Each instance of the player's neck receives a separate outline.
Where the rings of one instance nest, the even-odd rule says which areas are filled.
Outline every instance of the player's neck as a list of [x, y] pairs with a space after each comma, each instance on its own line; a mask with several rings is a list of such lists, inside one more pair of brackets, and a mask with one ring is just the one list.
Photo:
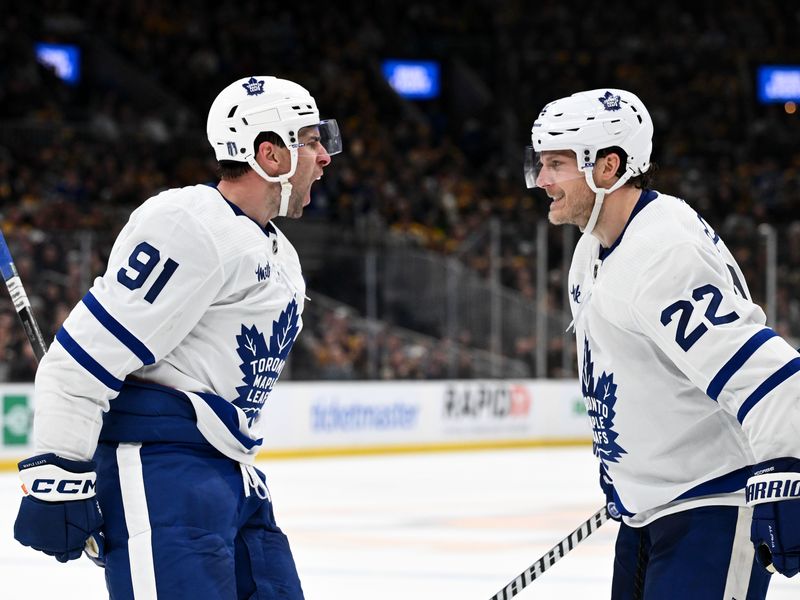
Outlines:
[[[271, 185], [254, 173], [248, 173], [235, 180], [223, 180], [219, 182], [217, 188], [224, 197], [239, 208], [249, 217], [263, 227], [278, 214], [280, 187], [276, 185]], [[277, 186], [277, 196], [273, 198], [275, 190]]]
[[591, 234], [599, 239], [603, 247], [608, 248], [618, 239], [626, 225], [635, 206], [641, 194], [641, 190], [631, 186], [624, 186], [605, 197], [598, 222]]

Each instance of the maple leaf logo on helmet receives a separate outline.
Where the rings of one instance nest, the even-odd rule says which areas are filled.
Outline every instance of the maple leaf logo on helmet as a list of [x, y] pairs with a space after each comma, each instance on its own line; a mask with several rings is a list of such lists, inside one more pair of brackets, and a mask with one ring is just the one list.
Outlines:
[[248, 81], [242, 84], [242, 86], [247, 92], [247, 96], [256, 96], [264, 93], [264, 88], [265, 80], [257, 80], [252, 76]]
[[621, 109], [621, 99], [620, 95], [613, 95], [610, 91], [606, 91], [604, 96], [597, 99], [604, 105], [606, 110], [611, 111], [616, 111]]

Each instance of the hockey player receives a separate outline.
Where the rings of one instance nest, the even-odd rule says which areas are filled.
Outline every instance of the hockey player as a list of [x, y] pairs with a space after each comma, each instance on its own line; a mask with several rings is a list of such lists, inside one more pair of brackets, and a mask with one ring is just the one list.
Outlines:
[[577, 344], [581, 384], [594, 435], [593, 449], [600, 461], [601, 481], [611, 515], [622, 522], [617, 537], [612, 592], [612, 599], [756, 600], [765, 598], [770, 576], [765, 567], [791, 577], [800, 570], [800, 355], [765, 324], [764, 312], [753, 302], [739, 267], [715, 230], [683, 200], [649, 189], [653, 125], [647, 110], [636, 95], [615, 88], [581, 92], [546, 105], [532, 127], [532, 144], [526, 155], [527, 186], [543, 188], [550, 200], [549, 219], [554, 225], [575, 224], [584, 232], [575, 250], [569, 275], [568, 288]]
[[19, 464], [25, 492], [15, 526], [16, 539], [63, 562], [78, 557], [83, 549], [105, 563], [106, 584], [113, 599], [302, 599], [303, 593], [287, 540], [276, 524], [264, 475], [252, 465], [262, 442], [258, 434], [262, 409], [302, 325], [305, 287], [296, 250], [272, 221], [277, 216], [299, 218], [310, 199], [310, 188], [342, 146], [336, 121], [320, 121], [317, 105], [307, 90], [291, 81], [258, 75], [233, 82], [218, 94], [208, 113], [207, 134], [219, 162], [221, 180], [217, 186], [199, 185], [161, 192], [135, 210], [113, 246], [107, 269], [67, 318], [38, 369], [35, 392], [34, 442], [37, 455]]

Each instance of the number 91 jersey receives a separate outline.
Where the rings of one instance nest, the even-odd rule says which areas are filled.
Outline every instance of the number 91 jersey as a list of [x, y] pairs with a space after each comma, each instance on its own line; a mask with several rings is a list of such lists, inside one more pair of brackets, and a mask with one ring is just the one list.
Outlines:
[[681, 199], [644, 190], [619, 240], [607, 250], [592, 236], [583, 236], [576, 247], [568, 282], [576, 336], [581, 387], [593, 433], [593, 449], [613, 479], [617, 506], [629, 525], [642, 526], [663, 515], [706, 504], [744, 505], [743, 488], [752, 464], [777, 457], [800, 457], [800, 409], [800, 355], [765, 324], [764, 311], [752, 302], [741, 271], [722, 240], [706, 222]]
[[263, 229], [211, 186], [200, 185], [162, 192], [135, 210], [113, 246], [107, 269], [69, 315], [40, 366], [36, 381], [36, 448], [83, 460], [91, 458], [103, 423], [102, 413], [110, 408], [127, 381], [141, 381], [187, 392], [197, 414], [198, 427], [211, 442], [229, 433], [244, 443], [243, 453], [254, 451], [255, 428], [267, 397], [283, 369], [290, 350], [302, 326], [305, 287], [296, 250], [271, 222]]

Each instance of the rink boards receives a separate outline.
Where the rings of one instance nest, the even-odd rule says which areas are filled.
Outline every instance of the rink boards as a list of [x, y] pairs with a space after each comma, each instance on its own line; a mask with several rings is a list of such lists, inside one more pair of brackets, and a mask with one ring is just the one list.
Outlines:
[[[262, 421], [263, 456], [288, 457], [483, 448], [589, 443], [591, 432], [578, 382], [574, 380], [459, 380], [414, 382], [282, 382], [271, 392]], [[2, 399], [0, 465], [11, 469], [15, 460], [31, 454], [31, 427], [34, 402], [32, 384], [0, 384], [0, 395]]]

